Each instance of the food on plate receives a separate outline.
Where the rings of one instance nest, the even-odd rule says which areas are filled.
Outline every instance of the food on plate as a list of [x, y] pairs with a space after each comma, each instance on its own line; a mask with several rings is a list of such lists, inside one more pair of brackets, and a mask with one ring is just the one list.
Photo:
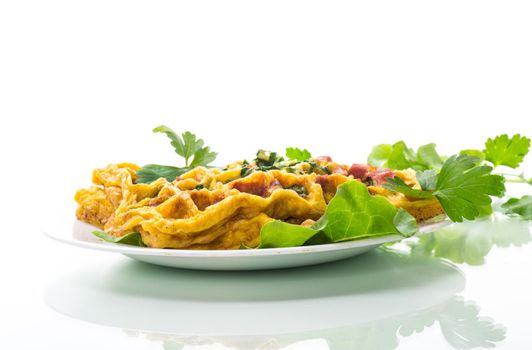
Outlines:
[[171, 182], [161, 178], [149, 184], [137, 183], [137, 172], [141, 168], [136, 165], [127, 163], [110, 165], [102, 169], [94, 170], [93, 181], [96, 186], [78, 191], [75, 198], [78, 203], [77, 217], [102, 229], [110, 235], [119, 237], [131, 232], [140, 232], [144, 243], [149, 247], [191, 249], [238, 249], [242, 244], [253, 247], [258, 245], [262, 226], [275, 219], [305, 226], [313, 225], [324, 213], [327, 205], [334, 196], [339, 185], [348, 181], [359, 181], [367, 186], [370, 193], [383, 196], [396, 207], [405, 209], [420, 222], [434, 217], [444, 212], [436, 199], [410, 199], [401, 193], [391, 191], [381, 186], [386, 178], [396, 175], [415, 188], [420, 188], [413, 171], [390, 171], [362, 165], [347, 166], [335, 163], [326, 157], [303, 162], [283, 164], [281, 169], [261, 170], [256, 168], [256, 162], [245, 165], [241, 162], [231, 164], [226, 169], [197, 167], [181, 175]]
[[[261, 149], [252, 161], [238, 161], [222, 168], [209, 166], [217, 155], [190, 131], [179, 135], [163, 125], [153, 131], [167, 134], [175, 151], [185, 159], [185, 167], [165, 166], [151, 164], [141, 167], [132, 163], [112, 164], [93, 172], [93, 187], [77, 191], [75, 199], [79, 206], [76, 212], [77, 218], [97, 227], [104, 232], [94, 232], [98, 236], [112, 242], [121, 242], [121, 238], [136, 235], [132, 241], [154, 248], [199, 249], [230, 249], [284, 247], [335, 242], [392, 234], [411, 235], [417, 231], [418, 224], [447, 214], [453, 221], [472, 219], [482, 214], [482, 209], [491, 204], [490, 195], [500, 196], [505, 192], [502, 176], [491, 174], [492, 167], [480, 164], [477, 158], [468, 155], [452, 156], [446, 159], [431, 157], [436, 166], [423, 169], [392, 169], [366, 164], [342, 164], [333, 161], [331, 157], [312, 157], [307, 149], [287, 148], [286, 157]], [[391, 155], [379, 151], [377, 155], [389, 163]]]

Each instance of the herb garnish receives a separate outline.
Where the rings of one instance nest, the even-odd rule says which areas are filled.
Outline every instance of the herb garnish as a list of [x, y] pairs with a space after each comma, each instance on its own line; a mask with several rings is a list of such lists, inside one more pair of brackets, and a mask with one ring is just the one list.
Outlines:
[[492, 139], [490, 138], [486, 141], [484, 153], [487, 161], [491, 162], [494, 166], [504, 165], [514, 169], [518, 167], [528, 152], [531, 142], [529, 138], [516, 134], [510, 139], [507, 134], [503, 134]]
[[[209, 147], [203, 147], [204, 143], [203, 139], [197, 139], [195, 135], [188, 131], [184, 132], [181, 136], [177, 135], [173, 130], [163, 125], [162, 125], [153, 129], [153, 132], [165, 133], [171, 141], [171, 145], [174, 146], [175, 152], [185, 159], [185, 167], [193, 168], [197, 166], [203, 166], [207, 165], [216, 159], [217, 153], [211, 152]], [[193, 158], [191, 162], [189, 160], [193, 155]]]
[[294, 191], [300, 196], [304, 197], [304, 196], [308, 195], [308, 192], [305, 186], [297, 184], [287, 188], [288, 189], [290, 189]]
[[307, 161], [311, 158], [311, 153], [306, 149], [300, 150], [302, 149], [292, 147], [288, 147], [287, 149], [286, 147], [286, 157], [289, 159], [300, 161], [300, 162]]
[[504, 177], [491, 174], [492, 168], [488, 166], [481, 166], [477, 165], [478, 158], [465, 155], [453, 155], [443, 165], [439, 174], [429, 173], [433, 177], [424, 179], [424, 188], [434, 188], [434, 190], [417, 190], [407, 186], [398, 176], [388, 180], [384, 187], [394, 191], [400, 192], [411, 198], [437, 198], [446, 213], [452, 221], [462, 222], [464, 218], [472, 220], [483, 213], [484, 207], [491, 204], [490, 195], [501, 197], [505, 192]]
[[[528, 152], [531, 140], [518, 134], [511, 138], [505, 134], [487, 140], [483, 151], [472, 149], [462, 150], [459, 155], [451, 156], [441, 166], [439, 160], [444, 159], [436, 154], [434, 144], [421, 146], [416, 154], [401, 141], [393, 145], [380, 145], [374, 148], [368, 160], [388, 165], [393, 169], [401, 169], [408, 164], [412, 168], [422, 169], [424, 167], [431, 170], [418, 171], [417, 178], [423, 190], [412, 189], [397, 177], [388, 180], [384, 187], [394, 191], [400, 192], [411, 198], [437, 198], [451, 220], [460, 222], [465, 218], [470, 220], [491, 212], [491, 196], [503, 196], [505, 192], [504, 182], [519, 182], [532, 184], [532, 179], [526, 179], [523, 174], [519, 175], [509, 174], [492, 174], [493, 168], [503, 165], [513, 168], [517, 168]], [[493, 167], [485, 165], [491, 163]]]
[[427, 144], [419, 147], [417, 152], [414, 151], [406, 145], [402, 140], [392, 145], [388, 144], [383, 144], [375, 146], [368, 157], [368, 164], [398, 170], [410, 168], [420, 171], [430, 169], [439, 169], [443, 163], [443, 158], [437, 153], [435, 144], [433, 143]]
[[[505, 166], [515, 169], [521, 164], [530, 147], [530, 139], [518, 134], [511, 137], [505, 134], [487, 140], [483, 150], [467, 149], [447, 158], [438, 154], [434, 143], [423, 145], [416, 152], [401, 141], [394, 144], [382, 144], [374, 147], [368, 158], [369, 164], [397, 170], [411, 168], [417, 171], [416, 177], [422, 189], [412, 188], [399, 177], [388, 178], [383, 186], [389, 190], [399, 192], [410, 198], [425, 199], [437, 199], [451, 221], [460, 222], [464, 219], [472, 220], [492, 212], [490, 196], [503, 196], [505, 192], [504, 182], [520, 182], [532, 184], [532, 178], [528, 179], [522, 174], [493, 174], [493, 168]], [[357, 181], [349, 181], [337, 187], [337, 193], [329, 203], [323, 216], [309, 228], [277, 220], [272, 221], [262, 227], [260, 247], [284, 247], [345, 241], [367, 237], [394, 234], [409, 236], [417, 232], [418, 228], [416, 221], [406, 210], [396, 208], [384, 197], [370, 195], [366, 185]], [[204, 141], [187, 131], [179, 135], [169, 128], [162, 125], [152, 131], [167, 134], [176, 153], [184, 158], [185, 167], [148, 164], [138, 171], [136, 182], [145, 183], [154, 181], [162, 177], [170, 181], [197, 166], [206, 166], [216, 159], [216, 153], [204, 146]], [[281, 168], [287, 172], [327, 174], [332, 173], [329, 169], [316, 163], [308, 150], [290, 147], [286, 149], [286, 161], [275, 152], [259, 150], [252, 163], [242, 162], [240, 174], [243, 178], [255, 170], [264, 171]], [[532, 220], [532, 195], [519, 198], [511, 198], [501, 206], [509, 215], [518, 215], [527, 220]], [[93, 234], [109, 242], [145, 246], [140, 235], [137, 231], [117, 238], [100, 231], [94, 231]], [[288, 188], [303, 196], [309, 194], [304, 186], [296, 185]], [[307, 164], [304, 172], [299, 167], [300, 163]], [[194, 187], [198, 190], [205, 188], [202, 183]]]
[[173, 130], [168, 127], [162, 125], [153, 129], [153, 133], [164, 133], [171, 140], [171, 144], [177, 154], [184, 158], [185, 163], [185, 167], [179, 167], [153, 164], [149, 164], [137, 171], [137, 183], [150, 183], [162, 177], [170, 181], [174, 181], [176, 177], [192, 169], [197, 166], [206, 166], [216, 159], [217, 153], [211, 152], [209, 147], [204, 147], [204, 141], [198, 138], [188, 130], [180, 135], [176, 134]]

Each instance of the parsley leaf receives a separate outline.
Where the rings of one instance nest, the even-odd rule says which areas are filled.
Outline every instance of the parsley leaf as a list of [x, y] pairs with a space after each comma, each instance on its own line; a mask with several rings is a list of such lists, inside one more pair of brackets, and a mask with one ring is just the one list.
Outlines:
[[181, 155], [185, 158], [187, 166], [188, 166], [188, 159], [194, 155], [197, 152], [202, 149], [204, 143], [202, 139], [197, 140], [195, 135], [188, 131], [186, 131], [182, 134], [182, 138], [184, 143], [184, 149], [185, 153]]
[[158, 132], [166, 134], [169, 139], [170, 137], [171, 143], [171, 144], [174, 148], [176, 153], [184, 157], [186, 153], [184, 143], [180, 136], [179, 136], [171, 129], [163, 125], [161, 125], [151, 130], [155, 133]]
[[491, 174], [492, 168], [488, 166], [475, 166], [478, 158], [465, 155], [453, 155], [443, 165], [438, 178], [434, 194], [440, 202], [443, 208], [451, 220], [457, 222], [462, 222], [464, 218], [471, 220], [481, 215], [482, 207], [490, 204], [491, 200], [490, 195], [498, 196], [502, 196], [505, 190], [503, 177], [498, 175]]
[[386, 163], [392, 152], [392, 145], [388, 144], [381, 144], [374, 147], [369, 155], [367, 160], [368, 164], [376, 166], [382, 166]]
[[175, 180], [179, 176], [190, 170], [189, 168], [183, 168], [153, 164], [149, 164], [144, 166], [136, 172], [137, 176], [136, 183], [150, 183], [162, 177], [171, 182]]
[[415, 152], [410, 148], [402, 141], [392, 144], [392, 149], [389, 157], [386, 163], [385, 162], [385, 167], [388, 167], [392, 169], [402, 169], [411, 168], [418, 169], [422, 170], [423, 167], [417, 162], [417, 158]]
[[482, 151], [477, 150], [473, 149], [465, 149], [467, 150], [463, 150], [458, 154], [463, 155], [467, 155], [471, 156], [476, 157], [478, 158], [477, 165], [480, 165], [485, 159], [485, 153]]
[[432, 191], [435, 189], [437, 181], [438, 175], [436, 171], [434, 170], [424, 170], [426, 171], [418, 172], [416, 173], [416, 177], [422, 189], [423, 190], [428, 191]]
[[419, 171], [430, 169], [440, 169], [443, 161], [440, 155], [437, 153], [435, 144], [432, 143], [420, 146], [417, 152], [407, 146], [402, 140], [392, 145], [388, 144], [382, 144], [374, 147], [368, 158], [368, 163], [375, 166], [382, 166], [387, 168], [399, 170], [402, 169], [412, 168]]
[[532, 220], [532, 195], [526, 195], [520, 198], [511, 198], [501, 206], [505, 209], [507, 214], [515, 214], [520, 215], [523, 219], [528, 220]]
[[530, 147], [530, 139], [524, 136], [517, 134], [510, 139], [507, 134], [497, 136], [493, 139], [490, 138], [486, 141], [484, 153], [487, 161], [491, 162], [495, 166], [503, 165], [516, 169], [528, 152]]
[[423, 145], [419, 147], [416, 156], [419, 163], [425, 166], [429, 169], [440, 169], [443, 163], [442, 159], [436, 150], [436, 146], [433, 142], [429, 144]]
[[399, 192], [410, 198], [426, 199], [434, 197], [431, 192], [422, 190], [414, 189], [406, 184], [401, 178], [395, 176], [392, 178], [386, 178], [387, 183], [382, 186], [394, 192]]
[[[180, 136], [171, 129], [163, 125], [153, 128], [153, 132], [165, 133], [171, 141], [171, 144], [174, 148], [176, 153], [184, 158], [186, 167], [193, 167], [202, 165], [206, 165], [215, 160], [217, 153], [210, 151], [209, 147], [203, 147], [204, 143], [203, 139], [197, 139], [195, 135], [188, 131], [185, 132]], [[188, 160], [194, 155], [192, 162]]]
[[[163, 125], [153, 128], [154, 133], [164, 133], [170, 139], [176, 153], [185, 159], [185, 167], [180, 167], [152, 164], [146, 165], [137, 171], [137, 183], [150, 183], [162, 177], [171, 182], [175, 180], [177, 176], [179, 176], [197, 166], [205, 166], [216, 159], [217, 153], [211, 152], [209, 147], [204, 147], [204, 140], [198, 139], [195, 135], [188, 131], [185, 132], [180, 136], [171, 129]], [[189, 161], [192, 156], [192, 161]]]
[[306, 149], [302, 150], [298, 148], [297, 148], [290, 147], [286, 148], [286, 156], [288, 159], [292, 159], [303, 162], [309, 160], [311, 157], [311, 153]]
[[191, 168], [202, 165], [207, 165], [216, 159], [217, 153], [214, 152], [210, 152], [210, 148], [208, 147], [204, 147], [196, 151], [193, 160], [190, 164], [190, 168]]

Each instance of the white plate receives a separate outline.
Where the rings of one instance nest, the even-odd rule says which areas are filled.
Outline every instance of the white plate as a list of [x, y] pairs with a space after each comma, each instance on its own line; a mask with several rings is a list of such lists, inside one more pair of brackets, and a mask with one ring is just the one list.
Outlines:
[[[73, 228], [61, 228], [61, 224], [55, 225], [45, 229], [44, 233], [49, 237], [61, 242], [85, 248], [120, 253], [136, 260], [158, 265], [179, 268], [206, 270], [258, 270], [287, 268], [319, 264], [343, 259], [364, 253], [385, 243], [399, 241], [405, 237], [397, 235], [392, 235], [346, 242], [320, 245], [298, 247], [242, 250], [200, 250], [162, 249], [139, 247], [104, 242], [90, 233], [98, 228], [80, 221], [75, 221]], [[449, 224], [448, 219], [440, 222], [422, 225], [418, 235], [434, 231]]]

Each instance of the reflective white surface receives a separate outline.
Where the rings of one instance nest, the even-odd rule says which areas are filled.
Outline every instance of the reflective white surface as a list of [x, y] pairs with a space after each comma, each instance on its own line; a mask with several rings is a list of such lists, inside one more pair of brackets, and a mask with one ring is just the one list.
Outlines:
[[[48, 282], [43, 290], [26, 299], [27, 290], [17, 290], [15, 303], [7, 306], [7, 312], [16, 316], [6, 325], [0, 343], [15, 348], [30, 348], [36, 346], [68, 348], [69, 344], [76, 344], [76, 348], [89, 349], [97, 346], [109, 348], [157, 349], [421, 349], [427, 346], [438, 349], [483, 348], [495, 346], [510, 349], [517, 348], [529, 339], [530, 309], [530, 259], [532, 248], [529, 222], [496, 216], [479, 222], [451, 225], [435, 233], [393, 244], [353, 258], [321, 265], [283, 270], [227, 272], [183, 270], [149, 265], [111, 254], [64, 246], [52, 241], [43, 243], [47, 248], [84, 264], [69, 268], [68, 260], [55, 259], [55, 273], [50, 273], [36, 265]], [[21, 275], [18, 283], [8, 287], [16, 289], [29, 283]]]
[[[258, 272], [217, 272], [195, 271], [164, 268], [128, 261], [106, 266], [97, 265], [64, 277], [50, 286], [45, 297], [47, 304], [59, 312], [87, 321], [147, 332], [174, 333], [178, 335], [215, 336], [234, 338], [245, 336], [274, 336], [286, 333], [296, 335], [306, 332], [314, 332], [358, 325], [416, 312], [442, 303], [464, 288], [464, 278], [458, 270], [440, 261], [417, 257], [413, 258], [378, 251], [342, 261], [310, 267]], [[135, 316], [123, 313], [135, 304]], [[65, 300], [64, 295], [72, 296]]]
[[[448, 260], [476, 265], [482, 264], [491, 251], [526, 246], [530, 241], [530, 226], [525, 222], [496, 217], [479, 222], [451, 226], [435, 233], [339, 262], [304, 268], [256, 272], [210, 272], [173, 269], [148, 265], [126, 260], [99, 262], [83, 269], [77, 269], [59, 278], [47, 287], [43, 298], [50, 309], [74, 319], [123, 331], [124, 339], [148, 339], [154, 348], [172, 349], [195, 345], [224, 346], [235, 349], [279, 349], [297, 345], [325, 349], [393, 349], [416, 339], [428, 330], [440, 333], [441, 348], [464, 348], [504, 346], [507, 338], [506, 326], [482, 311], [482, 306], [473, 299], [466, 299], [467, 274]], [[497, 276], [492, 276], [491, 289], [498, 289]]]
[[[192, 130], [219, 154], [219, 165], [254, 156], [258, 148], [282, 151], [286, 147], [306, 147], [315, 155], [329, 155], [339, 162], [364, 162], [373, 145], [404, 140], [411, 148], [435, 141], [441, 154], [449, 155], [467, 148], [482, 149], [485, 139], [503, 133], [532, 135], [532, 63], [532, 4], [529, 0], [505, 2], [488, 0], [408, 1], [228, 1], [22, 0], [0, 2], [0, 161], [2, 244], [0, 251], [0, 349], [134, 349], [251, 349], [260, 344], [266, 349], [449, 349], [491, 345], [510, 350], [530, 348], [532, 317], [532, 248], [529, 225], [519, 221], [511, 226], [473, 223], [462, 233], [453, 233], [417, 248], [416, 252], [433, 251], [440, 257], [425, 264], [422, 257], [411, 260], [382, 252], [299, 272], [226, 274], [182, 272], [143, 265], [121, 256], [58, 244], [41, 235], [42, 222], [63, 212], [67, 223], [74, 219], [73, 196], [76, 189], [90, 185], [92, 168], [125, 161], [174, 165], [179, 160], [163, 136], [151, 134], [151, 128], [164, 123], [179, 132]], [[527, 176], [532, 176], [529, 154], [524, 171]], [[255, 281], [266, 289], [260, 290], [245, 281]], [[531, 194], [520, 187], [513, 194]], [[313, 275], [313, 271], [327, 272], [327, 276]], [[401, 285], [403, 278], [414, 285]]]

